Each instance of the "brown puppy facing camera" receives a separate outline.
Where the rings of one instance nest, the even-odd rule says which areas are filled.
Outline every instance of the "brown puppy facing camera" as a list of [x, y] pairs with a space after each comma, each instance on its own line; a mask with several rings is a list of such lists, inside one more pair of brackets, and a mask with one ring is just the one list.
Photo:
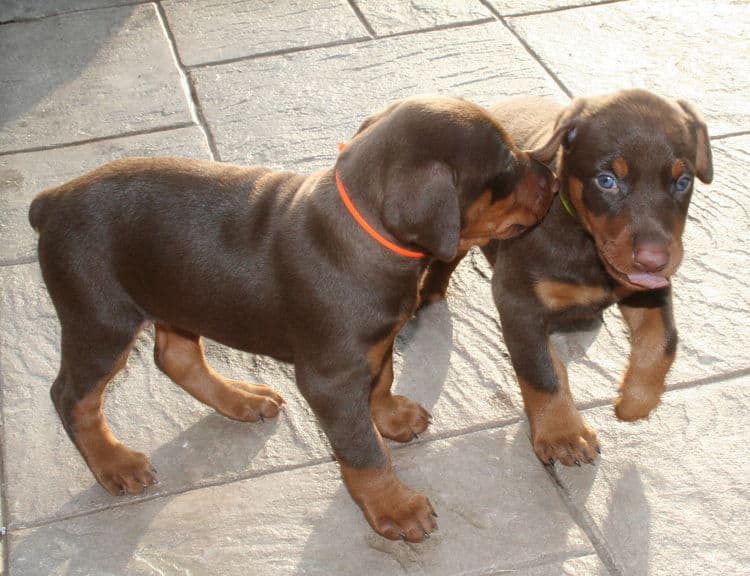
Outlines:
[[241, 350], [294, 363], [298, 387], [313, 409], [335, 452], [347, 487], [374, 529], [388, 538], [421, 541], [437, 527], [430, 500], [398, 481], [383, 437], [407, 442], [427, 427], [429, 415], [421, 406], [402, 396], [391, 395], [393, 339], [416, 308], [420, 279], [432, 260], [452, 261], [460, 249], [513, 235], [536, 223], [547, 212], [558, 184], [553, 172], [514, 145], [497, 121], [483, 108], [457, 98], [407, 98], [368, 118], [337, 159], [336, 166], [309, 175], [177, 158], [135, 158], [115, 161], [66, 184], [39, 194], [30, 207], [30, 223], [39, 233], [39, 263], [61, 324], [61, 367], [50, 393], [63, 425], [101, 485], [112, 493], [139, 493], [156, 479], [147, 457], [124, 446], [109, 431], [101, 408], [107, 382], [124, 366], [137, 333], [150, 322], [155, 324], [155, 360], [158, 367], [187, 392], [229, 418], [252, 422], [277, 416], [283, 400], [271, 387], [226, 379], [205, 364], [201, 335]]
[[[595, 433], [578, 414], [569, 388], [566, 370], [548, 337], [551, 330], [594, 317], [616, 302], [630, 331], [631, 356], [614, 405], [618, 419], [630, 421], [647, 417], [659, 402], [676, 349], [677, 335], [673, 319], [670, 280], [683, 258], [682, 234], [696, 178], [707, 184], [713, 179], [712, 157], [707, 128], [699, 113], [688, 102], [668, 100], [643, 90], [626, 90], [607, 95], [573, 100], [567, 107], [543, 98], [513, 98], [490, 109], [521, 147], [539, 147], [539, 156], [558, 172], [561, 180], [559, 198], [539, 225], [517, 238], [493, 242], [482, 249], [494, 268], [493, 295], [500, 314], [503, 335], [519, 382], [529, 420], [534, 451], [545, 464], [559, 461], [567, 466], [595, 460], [599, 447]], [[424, 285], [423, 297], [430, 302], [443, 297], [454, 263], [434, 263]]]

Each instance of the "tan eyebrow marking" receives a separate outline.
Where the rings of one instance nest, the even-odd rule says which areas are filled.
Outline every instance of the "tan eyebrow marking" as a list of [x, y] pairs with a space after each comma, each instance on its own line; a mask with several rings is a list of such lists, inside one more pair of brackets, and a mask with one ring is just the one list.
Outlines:
[[614, 172], [618, 178], [622, 179], [627, 176], [629, 171], [628, 166], [626, 160], [622, 157], [618, 157], [613, 160], [612, 165]]

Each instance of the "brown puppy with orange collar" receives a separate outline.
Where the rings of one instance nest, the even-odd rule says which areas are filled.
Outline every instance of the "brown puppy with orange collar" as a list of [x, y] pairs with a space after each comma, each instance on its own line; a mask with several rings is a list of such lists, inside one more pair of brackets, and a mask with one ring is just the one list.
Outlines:
[[[678, 336], [673, 321], [670, 279], [683, 259], [682, 236], [695, 177], [708, 184], [713, 179], [712, 156], [706, 125], [694, 107], [685, 101], [671, 101], [642, 90], [626, 90], [601, 97], [577, 98], [566, 107], [544, 98], [520, 98], [501, 103], [490, 110], [522, 147], [539, 147], [540, 155], [562, 178], [559, 199], [539, 225], [517, 238], [493, 242], [482, 250], [494, 268], [493, 293], [500, 316], [503, 334], [520, 386], [529, 419], [535, 453], [546, 464], [557, 460], [566, 465], [592, 462], [599, 451], [596, 435], [575, 409], [564, 366], [549, 339], [550, 331], [574, 322], [595, 317], [616, 302], [631, 333], [630, 361], [615, 402], [616, 417], [630, 421], [647, 417], [660, 401], [666, 375], [674, 359]], [[422, 298], [429, 302], [442, 298], [458, 259], [452, 263], [435, 262], [422, 288]]]
[[406, 442], [427, 427], [428, 414], [407, 397], [391, 395], [393, 340], [416, 306], [420, 279], [433, 259], [453, 261], [459, 249], [515, 234], [536, 223], [547, 211], [558, 182], [552, 172], [513, 144], [495, 119], [479, 106], [452, 97], [401, 100], [366, 121], [332, 167], [307, 176], [267, 169], [176, 158], [130, 159], [113, 162], [68, 183], [40, 194], [30, 206], [30, 222], [39, 233], [39, 263], [62, 326], [61, 367], [50, 393], [63, 424], [100, 484], [112, 493], [139, 493], [156, 478], [147, 457], [124, 446], [109, 431], [101, 408], [106, 383], [124, 366], [136, 335], [148, 323], [156, 324], [155, 359], [159, 368], [193, 396], [231, 418], [252, 422], [276, 416], [284, 400], [268, 386], [226, 379], [206, 365], [200, 336], [246, 351], [294, 363], [298, 387], [315, 412], [334, 449], [346, 485], [375, 531], [389, 538], [420, 541], [436, 527], [430, 500], [398, 481], [382, 436]]

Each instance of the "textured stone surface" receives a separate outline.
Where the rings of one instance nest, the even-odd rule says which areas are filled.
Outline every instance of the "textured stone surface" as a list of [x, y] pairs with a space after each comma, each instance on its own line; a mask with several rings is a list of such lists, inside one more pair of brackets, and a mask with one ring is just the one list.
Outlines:
[[501, 16], [521, 14], [542, 11], [551, 11], [599, 3], [603, 0], [488, 0], [491, 5], [496, 9]]
[[171, 155], [201, 158], [210, 158], [205, 136], [196, 126], [109, 140], [45, 151], [22, 153], [0, 156], [0, 235], [3, 239], [0, 249], [0, 264], [17, 261], [28, 261], [36, 259], [36, 237], [28, 222], [28, 206], [36, 194], [45, 189], [68, 181], [111, 160], [127, 156], [167, 156]]
[[722, 0], [713, 2], [632, 0], [553, 13], [508, 19], [510, 24], [572, 92], [577, 95], [600, 93], [626, 87], [644, 87], [660, 93], [693, 101], [707, 117], [710, 134], [715, 135], [750, 129], [750, 100], [743, 95], [750, 93], [750, 81], [746, 73], [748, 56], [747, 31], [750, 26], [750, 3]]
[[553, 82], [500, 23], [494, 23], [374, 41], [307, 52], [252, 60], [192, 71], [201, 104], [215, 136], [222, 160], [267, 165], [305, 171], [332, 165], [337, 152], [336, 144], [351, 137], [367, 115], [382, 109], [391, 100], [422, 93], [440, 93], [465, 97], [488, 105], [505, 95], [527, 93], [553, 95], [562, 94]]
[[0, 23], [20, 19], [37, 18], [72, 11], [111, 6], [119, 6], [133, 2], [129, 0], [56, 0], [52, 2], [48, 0], [3, 0], [0, 4]]
[[372, 27], [377, 35], [384, 35], [435, 27], [449, 24], [466, 23], [484, 19], [492, 18], [492, 13], [477, 0], [467, 0], [448, 2], [437, 0], [419, 0], [392, 2], [381, 2], [377, 0], [358, 0], [357, 5], [368, 22]]
[[602, 409], [592, 410], [587, 416], [599, 427], [604, 459], [597, 467], [557, 470], [563, 484], [577, 506], [584, 507], [624, 573], [630, 575], [671, 576], [701, 574], [745, 575], [750, 564], [747, 542], [750, 537], [749, 513], [750, 469], [747, 457], [748, 428], [745, 416], [750, 408], [750, 376], [739, 379], [667, 393], [662, 407], [649, 421], [636, 424], [619, 423]]
[[[153, 4], [78, 12], [25, 23], [3, 25], [0, 37], [0, 86], [2, 118], [0, 125], [0, 151], [19, 150], [173, 125], [191, 121], [186, 97], [165, 36]], [[28, 73], [31, 62], [34, 72]]]
[[268, 1], [238, 1], [223, 0], [197, 3], [186, 0], [169, 0], [163, 3], [181, 58], [185, 66], [249, 56], [279, 50], [367, 37], [368, 33], [345, 0], [316, 0], [311, 2], [302, 0]]
[[519, 570], [512, 572], [513, 576], [609, 576], [610, 572], [595, 554], [586, 556], [555, 561], [551, 563]]
[[568, 516], [549, 477], [525, 448], [525, 436], [519, 425], [493, 431], [485, 431], [401, 450], [395, 459], [395, 467], [405, 482], [429, 495], [439, 515], [439, 529], [428, 542], [417, 545], [386, 541], [372, 532], [340, 481], [336, 465], [332, 463], [273, 475], [134, 505], [14, 534], [10, 562], [15, 571], [27, 576], [62, 573], [69, 574], [132, 575], [176, 572], [219, 575], [247, 574], [249, 567], [257, 574], [421, 574], [430, 575], [487, 573], [529, 567], [594, 552], [584, 535]]

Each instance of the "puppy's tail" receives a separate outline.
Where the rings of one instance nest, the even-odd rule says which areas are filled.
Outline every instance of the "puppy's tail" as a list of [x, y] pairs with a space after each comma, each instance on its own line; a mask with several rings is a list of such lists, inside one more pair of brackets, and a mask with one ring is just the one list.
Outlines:
[[42, 192], [35, 197], [30, 206], [29, 213], [29, 222], [36, 232], [39, 233], [44, 222], [45, 221], [49, 206], [51, 200], [48, 193]]

